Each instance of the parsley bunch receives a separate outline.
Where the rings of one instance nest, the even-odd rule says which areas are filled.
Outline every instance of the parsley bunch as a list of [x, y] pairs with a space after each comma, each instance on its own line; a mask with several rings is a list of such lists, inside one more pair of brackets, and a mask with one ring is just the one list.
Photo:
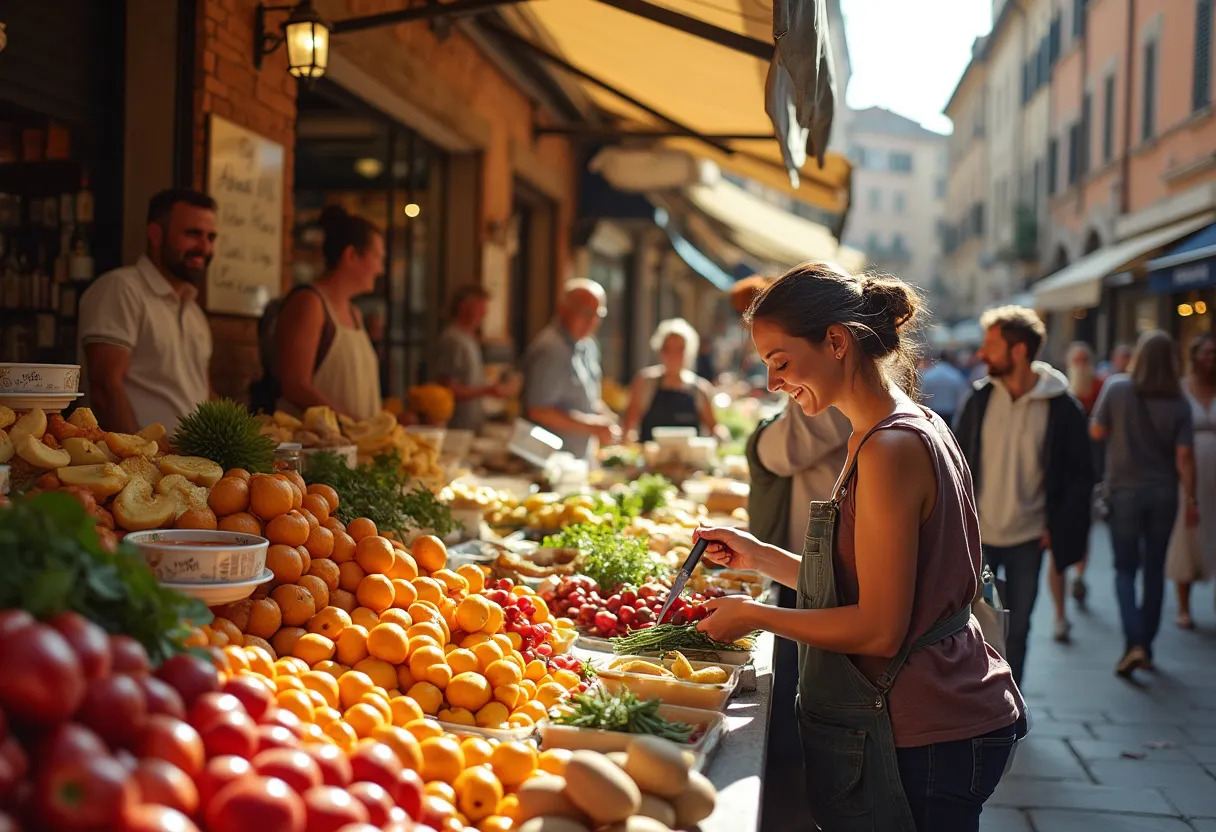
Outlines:
[[450, 510], [426, 487], [412, 480], [402, 472], [400, 456], [395, 452], [376, 456], [370, 464], [361, 464], [352, 469], [335, 452], [323, 451], [308, 456], [305, 461], [303, 475], [307, 483], [323, 483], [334, 488], [339, 496], [338, 518], [345, 524], [358, 517], [366, 517], [372, 520], [381, 531], [393, 531], [403, 538], [408, 529], [429, 529], [442, 538], [455, 529]]
[[551, 548], [574, 548], [582, 552], [578, 561], [578, 571], [596, 581], [601, 590], [610, 593], [623, 584], [641, 585], [649, 578], [657, 575], [662, 568], [649, 554], [648, 538], [623, 535], [610, 524], [583, 523], [567, 527], [557, 534], [545, 537], [542, 545]]
[[667, 505], [675, 490], [672, 482], [662, 475], [646, 473], [640, 476], [635, 480], [614, 490], [613, 495], [622, 515], [628, 517], [635, 517], [648, 514]]

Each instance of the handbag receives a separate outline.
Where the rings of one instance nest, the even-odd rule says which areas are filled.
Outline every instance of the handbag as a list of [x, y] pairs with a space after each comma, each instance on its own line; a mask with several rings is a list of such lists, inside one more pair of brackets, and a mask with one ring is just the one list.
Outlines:
[[1007, 641], [1009, 625], [1009, 612], [1002, 604], [997, 580], [989, 565], [982, 568], [980, 585], [972, 605], [972, 613], [979, 623], [985, 642], [992, 646], [1002, 658], [1006, 658]]

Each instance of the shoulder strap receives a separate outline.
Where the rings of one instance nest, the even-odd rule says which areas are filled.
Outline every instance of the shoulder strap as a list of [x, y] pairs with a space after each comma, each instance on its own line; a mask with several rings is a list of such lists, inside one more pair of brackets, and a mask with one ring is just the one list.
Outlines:
[[325, 316], [318, 344], [314, 366], [314, 372], [318, 369], [328, 354], [336, 335], [336, 326], [328, 300], [320, 290], [314, 285], [301, 285], [292, 291], [309, 291], [315, 294], [322, 304]]
[[847, 495], [848, 487], [855, 475], [858, 465], [858, 459], [862, 448], [867, 441], [878, 431], [889, 426], [888, 422], [908, 414], [900, 413], [894, 413], [874, 425], [863, 437], [848, 464], [837, 485], [831, 502], [838, 506], [840, 502], [844, 500]]

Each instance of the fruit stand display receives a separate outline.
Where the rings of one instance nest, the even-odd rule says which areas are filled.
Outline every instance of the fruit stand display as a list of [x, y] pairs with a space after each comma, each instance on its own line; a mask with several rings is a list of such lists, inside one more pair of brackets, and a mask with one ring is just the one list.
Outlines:
[[[709, 581], [680, 601], [673, 623], [655, 627], [669, 562], [681, 557], [679, 543], [651, 549], [645, 523], [664, 525], [658, 483], [563, 504], [549, 543], [577, 546], [579, 574], [560, 580], [520, 582], [495, 574], [492, 564], [458, 562], [438, 535], [451, 520], [436, 493], [415, 487], [399, 456], [379, 454], [353, 468], [320, 452], [300, 472], [277, 466], [265, 426], [226, 403], [210, 403], [185, 420], [173, 438], [156, 426], [131, 436], [106, 432], [81, 408], [66, 420], [43, 413], [0, 414], [0, 459], [8, 446], [22, 493], [0, 510], [0, 558], [15, 564], [0, 598], [0, 829], [352, 832], [391, 830], [572, 832], [719, 828], [715, 788], [740, 779], [715, 746], [734, 742], [728, 702], [740, 690], [740, 667], [707, 661], [692, 624], [703, 614], [698, 602], [724, 591]], [[620, 658], [574, 646], [580, 638], [623, 636]], [[226, 564], [225, 580], [190, 581], [213, 564]], [[751, 644], [707, 646], [747, 657]], [[237, 596], [207, 608], [218, 587]], [[744, 811], [755, 827], [758, 797]], [[762, 752], [745, 756], [758, 775]], [[691, 530], [676, 517], [669, 532]]]

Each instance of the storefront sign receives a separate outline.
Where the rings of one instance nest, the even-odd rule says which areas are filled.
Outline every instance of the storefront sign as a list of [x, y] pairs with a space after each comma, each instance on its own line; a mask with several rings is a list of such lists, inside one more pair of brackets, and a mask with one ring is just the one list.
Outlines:
[[1216, 260], [1206, 259], [1152, 272], [1149, 276], [1150, 287], [1156, 292], [1167, 293], [1204, 288], [1216, 285]]
[[214, 258], [209, 268], [206, 300], [208, 311], [259, 317], [269, 301], [279, 296], [282, 283], [284, 146], [212, 114], [210, 120], [208, 179], [209, 191], [218, 204], [218, 234]]

